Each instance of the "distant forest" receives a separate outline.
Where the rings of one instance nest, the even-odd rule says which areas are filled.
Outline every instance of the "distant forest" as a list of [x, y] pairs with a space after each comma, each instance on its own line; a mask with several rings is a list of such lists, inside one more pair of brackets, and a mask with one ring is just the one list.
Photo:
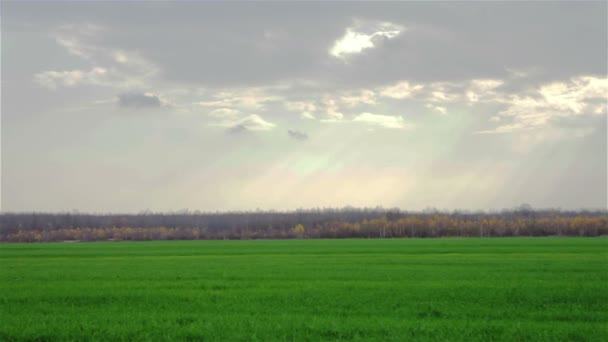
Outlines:
[[378, 208], [368, 209], [345, 208], [341, 209], [316, 209], [281, 212], [266, 211], [210, 213], [196, 212], [120, 214], [47, 213], [0, 213], [0, 242], [110, 241], [131, 240], [174, 240], [229, 239], [358, 238], [406, 238], [540, 236], [608, 236], [608, 212], [604, 210], [589, 211], [535, 210], [525, 205], [518, 208], [496, 212], [441, 212], [433, 209], [417, 212]]

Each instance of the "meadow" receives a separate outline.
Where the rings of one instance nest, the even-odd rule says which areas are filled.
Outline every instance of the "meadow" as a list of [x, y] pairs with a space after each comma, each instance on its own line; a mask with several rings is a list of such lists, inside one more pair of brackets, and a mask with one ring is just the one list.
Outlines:
[[114, 341], [165, 340], [279, 341], [360, 340], [397, 341], [599, 341], [608, 339], [608, 238], [575, 238], [363, 239], [307, 240], [177, 241], [0, 244], [0, 341], [110, 340]]

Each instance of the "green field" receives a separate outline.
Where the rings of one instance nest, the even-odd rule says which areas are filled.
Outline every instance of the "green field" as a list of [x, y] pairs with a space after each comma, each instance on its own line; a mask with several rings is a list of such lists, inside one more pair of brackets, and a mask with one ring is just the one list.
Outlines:
[[92, 340], [220, 340], [224, 341], [335, 340], [541, 341], [608, 341], [608, 238], [497, 238], [490, 239], [312, 240], [240, 241], [192, 241], [17, 244], [0, 244], [0, 341]]

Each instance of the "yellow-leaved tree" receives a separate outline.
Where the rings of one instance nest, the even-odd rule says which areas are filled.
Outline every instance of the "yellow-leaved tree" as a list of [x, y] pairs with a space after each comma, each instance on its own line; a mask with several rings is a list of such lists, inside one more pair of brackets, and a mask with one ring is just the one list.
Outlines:
[[303, 225], [302, 224], [298, 224], [297, 226], [293, 228], [293, 232], [299, 236], [302, 236], [305, 231], [305, 229]]

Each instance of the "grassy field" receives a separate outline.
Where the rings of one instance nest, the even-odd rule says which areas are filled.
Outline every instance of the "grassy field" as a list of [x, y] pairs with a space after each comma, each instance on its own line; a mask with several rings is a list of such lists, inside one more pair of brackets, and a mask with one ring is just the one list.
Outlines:
[[501, 238], [488, 239], [333, 240], [126, 242], [0, 245], [0, 340], [221, 340], [225, 341], [252, 340], [338, 340], [541, 341], [604, 341], [608, 339], [608, 238]]

